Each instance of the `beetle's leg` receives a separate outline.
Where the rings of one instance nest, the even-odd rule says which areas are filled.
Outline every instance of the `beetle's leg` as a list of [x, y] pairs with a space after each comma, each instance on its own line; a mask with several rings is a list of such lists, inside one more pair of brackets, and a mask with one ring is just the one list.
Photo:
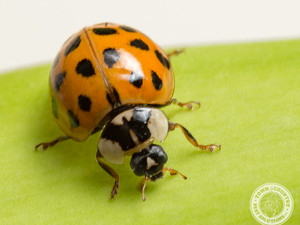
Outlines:
[[39, 147], [42, 146], [42, 150], [44, 150], [48, 148], [49, 147], [51, 147], [60, 142], [70, 139], [70, 137], [66, 136], [61, 136], [50, 142], [47, 142], [41, 143], [35, 146], [35, 150], [38, 150]]
[[140, 186], [142, 190], [142, 198], [144, 202], [146, 200], [145, 195], [145, 191], [147, 183], [149, 178], [146, 176], [144, 176], [146, 177], [142, 179], [140, 183]]
[[169, 131], [173, 131], [174, 129], [179, 127], [182, 131], [186, 138], [191, 144], [200, 149], [205, 151], [208, 150], [212, 152], [221, 150], [221, 145], [214, 144], [206, 145], [202, 145], [198, 144], [197, 140], [192, 136], [192, 135], [186, 128], [179, 124], [171, 122], [169, 122]]
[[184, 52], [186, 50], [184, 49], [179, 49], [181, 50], [177, 49], [167, 54], [168, 57], [175, 56], [173, 55], [178, 55]]
[[[151, 180], [151, 178], [147, 177], [146, 175], [141, 181], [140, 183], [140, 187], [142, 190], [142, 198], [144, 202], [146, 200], [145, 195], [145, 191], [147, 183], [149, 179]], [[183, 179], [187, 179], [187, 177], [183, 175], [183, 174], [176, 170], [171, 168], [165, 167], [163, 167], [162, 171], [163, 175], [166, 171], [170, 172], [170, 175], [177, 175], [177, 174], [181, 175]]]
[[[196, 101], [191, 101], [183, 103], [184, 102], [178, 102], [177, 99], [172, 99], [165, 105], [175, 104], [181, 107], [182, 107], [186, 106], [188, 109], [193, 110], [194, 108], [194, 106], [201, 107], [200, 102]], [[178, 55], [184, 52], [185, 50], [183, 49], [179, 50], [177, 49], [167, 54], [168, 57], [175, 56], [173, 55]]]
[[114, 199], [114, 196], [118, 193], [119, 183], [119, 175], [109, 166], [102, 161], [103, 157], [99, 151], [97, 151], [96, 158], [97, 161], [100, 166], [111, 176], [115, 179], [115, 182], [111, 192], [111, 199]]
[[163, 167], [163, 174], [167, 171], [171, 172], [170, 173], [170, 175], [173, 175], [171, 176], [176, 175], [178, 174], [181, 175], [183, 179], [187, 179], [187, 177], [183, 175], [183, 174], [176, 170], [171, 168], [165, 167]]
[[184, 102], [185, 103], [181, 102], [178, 102], [177, 99], [171, 99], [167, 104], [167, 105], [174, 104], [179, 106], [182, 107], [186, 106], [188, 109], [192, 110], [196, 107], [195, 106], [199, 108], [200, 108], [201, 105], [200, 102], [196, 101], [192, 101]]

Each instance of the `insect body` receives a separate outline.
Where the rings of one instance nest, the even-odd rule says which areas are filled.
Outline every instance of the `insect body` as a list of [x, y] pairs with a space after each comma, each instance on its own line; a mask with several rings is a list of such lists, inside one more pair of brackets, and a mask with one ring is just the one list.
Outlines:
[[203, 150], [208, 150], [212, 151], [221, 149], [221, 145], [199, 145], [195, 138], [181, 125], [169, 122], [165, 114], [158, 108], [172, 103], [190, 108], [200, 103], [194, 102], [180, 103], [172, 99], [174, 88], [174, 76], [169, 56], [178, 53], [165, 54], [159, 46], [142, 33], [130, 27], [108, 23], [104, 23], [84, 28], [67, 40], [54, 60], [50, 75], [50, 100], [52, 112], [57, 123], [66, 136], [60, 137], [51, 142], [37, 144], [36, 149], [41, 145], [43, 149], [70, 138], [76, 141], [83, 141], [96, 132], [103, 130], [98, 145], [96, 158], [100, 166], [116, 180], [111, 195], [113, 199], [119, 186], [119, 175], [103, 161], [115, 164], [123, 164], [125, 155], [132, 155], [131, 166], [135, 174], [145, 176], [143, 190], [143, 199], [145, 199], [144, 192], [148, 179], [153, 180], [162, 177], [167, 170], [172, 176], [180, 172], [163, 166], [167, 160], [167, 155], [161, 147], [153, 144], [154, 139], [162, 142], [170, 131], [178, 127], [182, 130], [188, 140], [195, 146]]

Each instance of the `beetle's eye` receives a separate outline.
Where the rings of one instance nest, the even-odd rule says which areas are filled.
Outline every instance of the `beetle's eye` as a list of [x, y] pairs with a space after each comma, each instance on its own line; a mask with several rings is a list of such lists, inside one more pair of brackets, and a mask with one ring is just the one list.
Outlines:
[[144, 149], [139, 152], [133, 154], [131, 160], [130, 165], [134, 173], [138, 176], [142, 176], [144, 175], [151, 178], [153, 176], [155, 176], [161, 172], [164, 164], [167, 162], [168, 158], [162, 147], [158, 145], [152, 144], [151, 145]]

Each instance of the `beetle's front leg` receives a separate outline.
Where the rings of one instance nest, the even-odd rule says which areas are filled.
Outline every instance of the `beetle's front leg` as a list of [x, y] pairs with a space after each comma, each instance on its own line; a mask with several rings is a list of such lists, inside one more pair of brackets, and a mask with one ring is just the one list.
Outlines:
[[146, 177], [142, 179], [140, 183], [140, 185], [142, 192], [142, 200], [145, 201], [146, 200], [145, 193], [146, 186], [148, 182], [149, 178], [150, 177], [144, 176]]
[[186, 180], [187, 178], [187, 177], [178, 171], [174, 169], [166, 167], [163, 167], [163, 175], [167, 170], [169, 172], [171, 176], [177, 175], [178, 174], [182, 176], [182, 178]]
[[117, 195], [119, 186], [119, 175], [109, 166], [102, 161], [103, 157], [99, 151], [97, 151], [96, 158], [97, 161], [100, 166], [110, 175], [115, 179], [115, 182], [111, 192], [111, 199], [114, 199], [114, 196]]
[[169, 131], [173, 131], [176, 128], [180, 128], [188, 141], [193, 145], [198, 148], [205, 151], [210, 150], [208, 151], [213, 152], [221, 150], [221, 145], [214, 144], [206, 145], [200, 145], [197, 141], [187, 129], [181, 125], [176, 123], [170, 122], [169, 123]]
[[[146, 199], [145, 195], [145, 191], [147, 184], [149, 180], [155, 181], [156, 180], [150, 177], [146, 176], [141, 180], [140, 185], [142, 192], [142, 198], [144, 202]], [[182, 178], [186, 180], [187, 178], [187, 177], [178, 171], [174, 169], [163, 166], [162, 171], [161, 171], [163, 175], [168, 171], [169, 172], [171, 176], [177, 175], [178, 174], [182, 176]]]

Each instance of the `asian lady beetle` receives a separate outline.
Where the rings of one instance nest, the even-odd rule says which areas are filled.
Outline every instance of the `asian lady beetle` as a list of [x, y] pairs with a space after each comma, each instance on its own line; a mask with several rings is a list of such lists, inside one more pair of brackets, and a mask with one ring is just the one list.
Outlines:
[[76, 141], [84, 141], [92, 134], [103, 130], [98, 144], [98, 150], [96, 156], [97, 161], [102, 168], [116, 180], [111, 193], [111, 200], [116, 195], [119, 185], [119, 176], [112, 168], [105, 163], [103, 159], [110, 163], [117, 164], [123, 164], [125, 155], [133, 155], [130, 164], [134, 173], [139, 176], [144, 176], [142, 188], [143, 200], [145, 200], [144, 191], [148, 180], [154, 181], [163, 176], [167, 170], [172, 175], [180, 174], [185, 179], [184, 175], [175, 170], [164, 166], [167, 161], [167, 156], [162, 147], [153, 144], [154, 139], [163, 142], [169, 131], [180, 128], [189, 142], [199, 149], [213, 151], [222, 149], [220, 145], [199, 145], [195, 138], [180, 124], [169, 122], [166, 115], [158, 108], [172, 103], [192, 109], [195, 104], [199, 106], [198, 102], [181, 103], [172, 98], [174, 89], [174, 76], [169, 57], [177, 52], [165, 54], [161, 48], [145, 35], [131, 27], [108, 23], [102, 23], [90, 27], [86, 27], [70, 37], [64, 44], [55, 59], [50, 74], [50, 102], [53, 115], [55, 120], [66, 136], [60, 137], [51, 142], [37, 144], [35, 148], [45, 149], [57, 143], [71, 138]]

